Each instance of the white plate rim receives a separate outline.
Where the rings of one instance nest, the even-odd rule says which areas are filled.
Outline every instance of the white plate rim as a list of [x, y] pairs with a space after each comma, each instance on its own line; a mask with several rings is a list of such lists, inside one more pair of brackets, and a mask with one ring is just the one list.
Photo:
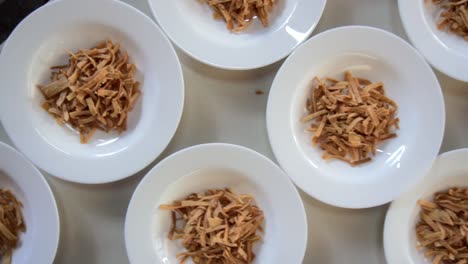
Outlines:
[[[407, 35], [411, 42], [424, 56], [429, 63], [443, 73], [453, 78], [464, 82], [468, 82], [468, 71], [456, 70], [464, 67], [462, 66], [468, 64], [468, 57], [463, 58], [447, 51], [448, 47], [445, 47], [441, 42], [434, 39], [433, 34], [428, 28], [424, 26], [423, 15], [417, 7], [419, 1], [423, 2], [425, 0], [416, 0], [412, 1], [404, 0], [398, 0], [398, 4], [399, 12], [403, 26]], [[468, 45], [468, 41], [465, 41], [467, 46]]]
[[[244, 152], [249, 155], [252, 155], [266, 162], [276, 170], [282, 174], [284, 174], [288, 187], [294, 196], [300, 208], [301, 220], [304, 231], [300, 234], [302, 241], [300, 242], [302, 249], [301, 260], [305, 256], [308, 239], [307, 233], [309, 229], [304, 204], [297, 189], [284, 172], [277, 164], [262, 154], [246, 147], [228, 143], [205, 143], [203, 144], [195, 145], [178, 151], [170, 155], [154, 166], [143, 178], [135, 189], [130, 200], [125, 217], [124, 231], [126, 252], [130, 263], [137, 263], [133, 261], [135, 253], [130, 240], [132, 229], [131, 222], [135, 222], [134, 213], [138, 211], [137, 206], [137, 197], [145, 186], [146, 182], [150, 180], [150, 177], [157, 177], [154, 176], [159, 169], [165, 165], [165, 161], [173, 159], [191, 152], [209, 150], [213, 149], [217, 151], [222, 151], [225, 149], [232, 151]], [[170, 181], [169, 185], [179, 179], [185, 175], [175, 175]], [[195, 167], [197, 166], [190, 165], [190, 167]]]
[[[452, 177], [451, 172], [442, 172], [438, 170], [440, 164], [461, 156], [468, 157], [468, 148], [461, 148], [442, 153], [437, 158], [434, 162], [431, 171], [426, 174], [424, 178], [420, 180], [420, 184], [404, 194], [390, 204], [385, 217], [383, 234], [384, 252], [386, 260], [389, 264], [420, 264], [414, 262], [412, 258], [402, 254], [408, 250], [406, 241], [403, 238], [407, 232], [407, 230], [401, 228], [401, 221], [408, 221], [412, 210], [414, 206], [404, 206], [417, 201], [421, 197], [417, 196], [427, 187], [430, 187], [442, 179]], [[468, 165], [464, 163], [459, 166], [468, 171]]]
[[320, 7], [320, 15], [308, 29], [303, 38], [302, 41], [298, 42], [288, 51], [284, 53], [269, 60], [265, 61], [261, 63], [253, 63], [250, 65], [237, 67], [226, 64], [217, 63], [206, 60], [201, 56], [194, 54], [185, 48], [176, 41], [173, 34], [164, 28], [161, 24], [159, 20], [155, 10], [157, 10], [153, 4], [153, 0], [147, 0], [151, 13], [157, 24], [161, 26], [161, 28], [164, 32], [171, 40], [171, 42], [186, 54], [192, 58], [200, 62], [216, 68], [227, 70], [251, 70], [260, 68], [265, 67], [281, 60], [289, 56], [298, 46], [309, 38], [319, 23], [325, 9], [328, 0], [321, 0], [322, 4]]
[[[2, 113], [0, 113], [0, 120], [7, 134], [17, 148], [30, 159], [32, 160], [34, 164], [43, 170], [48, 172], [53, 176], [68, 181], [86, 184], [98, 184], [114, 182], [131, 176], [138, 172], [147, 166], [165, 150], [174, 136], [180, 124], [182, 118], [185, 101], [185, 82], [181, 64], [178, 56], [171, 42], [155, 22], [140, 10], [124, 2], [117, 0], [100, 0], [101, 4], [113, 5], [117, 5], [125, 9], [139, 17], [152, 28], [167, 45], [176, 65], [177, 69], [176, 73], [180, 79], [176, 81], [181, 96], [178, 100], [177, 118], [168, 131], [171, 136], [165, 139], [165, 142], [159, 150], [146, 157], [145, 160], [141, 159], [137, 166], [127, 166], [119, 170], [114, 170], [114, 173], [111, 173], [107, 170], [99, 174], [105, 177], [93, 177], [82, 179], [75, 170], [67, 171], [63, 168], [50, 164], [46, 164], [37, 162], [36, 157], [32, 157], [32, 151], [22, 145], [13, 128], [6, 124]], [[28, 23], [30, 19], [38, 13], [45, 9], [54, 8], [55, 5], [65, 3], [72, 3], [75, 1], [67, 0], [53, 0], [47, 4], [43, 5], [32, 12], [19, 23], [3, 43], [0, 53], [0, 64], [4, 58], [6, 51], [11, 45], [12, 39], [20, 31], [22, 26]], [[136, 164], [135, 162], [130, 164]]]
[[[47, 240], [53, 242], [49, 243], [45, 243], [52, 247], [52, 251], [50, 251], [50, 254], [47, 258], [51, 264], [53, 262], [56, 256], [59, 244], [60, 238], [60, 218], [58, 209], [55, 197], [48, 183], [40, 171], [21, 153], [11, 146], [4, 142], [0, 141], [0, 149], [3, 148], [17, 159], [23, 162], [27, 169], [36, 174], [32, 177], [36, 177], [41, 186], [35, 185], [35, 188], [43, 188], [47, 197], [50, 202], [51, 208], [53, 212], [52, 216], [48, 215], [54, 220], [52, 222], [48, 222], [53, 229], [54, 234], [47, 233]], [[12, 178], [14, 178], [10, 175], [6, 175]], [[13, 264], [15, 263], [13, 255]], [[34, 256], [31, 257], [34, 258]]]
[[[333, 28], [318, 34], [306, 41], [288, 57], [278, 71], [273, 81], [271, 86], [267, 104], [266, 116], [267, 126], [267, 133], [272, 150], [278, 162], [282, 168], [290, 177], [297, 187], [313, 197], [327, 204], [343, 208], [356, 209], [369, 208], [381, 205], [390, 202], [394, 199], [382, 201], [365, 201], [359, 204], [350, 203], [345, 200], [347, 199], [340, 199], [320, 197], [316, 195], [310, 190], [308, 190], [303, 186], [298, 185], [294, 173], [291, 173], [291, 166], [295, 166], [284, 159], [285, 155], [281, 154], [281, 146], [278, 145], [272, 131], [273, 131], [273, 124], [275, 121], [273, 107], [271, 98], [275, 96], [274, 88], [278, 78], [286, 68], [296, 53], [297, 53], [310, 42], [317, 38], [329, 33], [342, 30], [353, 29], [369, 30], [386, 34], [395, 39], [407, 48], [413, 51], [420, 61], [425, 65], [425, 69], [432, 73], [430, 77], [436, 81], [439, 86], [438, 93], [443, 112], [441, 113], [443, 125], [439, 129], [439, 134], [442, 135], [437, 143], [437, 149], [440, 149], [442, 142], [445, 125], [445, 104], [443, 100], [442, 91], [435, 75], [430, 67], [426, 62], [423, 56], [413, 47], [403, 39], [391, 32], [381, 29], [369, 26], [353, 25], [345, 26]], [[420, 178], [430, 170], [430, 166], [420, 173]], [[414, 178], [412, 182], [414, 184], [418, 179]], [[434, 156], [436, 160], [438, 151]]]

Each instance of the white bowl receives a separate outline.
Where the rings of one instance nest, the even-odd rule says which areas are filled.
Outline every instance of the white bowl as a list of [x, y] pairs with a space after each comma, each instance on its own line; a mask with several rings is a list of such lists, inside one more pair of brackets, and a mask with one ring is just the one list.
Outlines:
[[263, 241], [257, 244], [255, 263], [281, 264], [286, 263], [301, 263], [305, 253], [307, 238], [307, 221], [302, 201], [295, 187], [277, 165], [262, 155], [244, 147], [226, 144], [205, 144], [185, 149], [174, 154], [162, 161], [151, 170], [139, 184], [130, 202], [126, 217], [125, 228], [125, 238], [127, 253], [131, 263], [137, 264], [142, 263], [179, 263], [174, 256], [183, 250], [179, 241], [171, 241], [166, 238], [171, 225], [171, 219], [170, 212], [159, 210], [158, 205], [170, 203], [177, 199], [181, 199], [194, 192], [203, 192], [209, 189], [230, 187], [237, 193], [251, 194], [255, 199], [258, 206], [264, 211], [265, 221]]
[[[444, 130], [445, 114], [443, 98], [439, 84], [431, 69], [415, 49], [398, 37], [380, 29], [358, 26], [352, 26], [333, 29], [315, 36], [298, 48], [286, 61], [278, 72], [271, 87], [267, 108], [267, 125], [270, 142], [279, 163], [297, 185], [310, 195], [326, 203], [340, 207], [361, 208], [376, 206], [389, 202], [411, 187], [414, 183], [428, 171], [440, 148]], [[322, 151], [311, 144], [311, 134], [305, 131], [307, 126], [299, 121], [306, 114], [305, 103], [310, 91], [310, 82], [314, 76], [343, 78], [343, 73], [347, 70], [352, 71], [354, 75], [366, 78], [375, 82], [380, 81], [384, 82], [388, 96], [396, 101], [399, 106], [398, 114], [401, 129], [397, 131], [398, 137], [387, 141], [378, 146], [378, 152], [371, 162], [353, 168], [340, 160], [326, 161], [321, 158]]]
[[437, 29], [437, 21], [440, 10], [433, 5], [431, 0], [398, 0], [400, 16], [407, 34], [409, 38], [416, 48], [425, 56], [429, 63], [442, 72], [453, 78], [466, 82], [468, 82], [468, 71], [466, 70], [468, 63], [468, 42], [461, 37], [446, 31]]
[[[5, 43], [0, 58], [0, 119], [7, 133], [19, 150], [42, 169], [62, 179], [83, 183], [102, 183], [118, 180], [131, 175], [144, 168], [160, 154], [168, 144], [176, 130], [182, 113], [184, 98], [184, 87], [181, 67], [176, 54], [169, 41], [152, 20], [136, 9], [120, 1], [108, 0], [96, 1], [90, 0], [70, 1], [64, 0], [51, 2], [33, 12], [19, 24]], [[120, 44], [137, 66], [137, 78], [142, 84], [142, 95], [138, 100], [135, 109], [129, 114], [128, 129], [123, 134], [98, 132], [93, 136], [89, 144], [80, 144], [78, 134], [65, 126], [60, 126], [40, 106], [43, 96], [35, 85], [47, 82], [50, 75], [49, 67], [66, 63], [68, 56], [64, 49], [74, 51], [78, 49], [89, 48], [103, 40], [111, 39]]]
[[174, 43], [186, 53], [192, 57], [202, 62], [215, 67], [227, 69], [240, 70], [259, 68], [273, 63], [287, 56], [302, 42], [307, 39], [318, 23], [326, 4], [326, 0], [278, 0], [270, 16], [270, 25], [264, 28], [259, 21], [254, 21], [246, 31], [238, 34], [229, 32], [223, 20], [215, 20], [211, 8], [204, 1], [194, 0], [148, 0], [152, 13], [160, 26]]
[[60, 229], [59, 218], [57, 207], [54, 196], [48, 184], [37, 168], [22, 155], [14, 149], [4, 143], [0, 142], [0, 187], [11, 191], [23, 204], [22, 210], [26, 227], [26, 232], [20, 235], [20, 246], [13, 251], [12, 264], [33, 263], [52, 263], [55, 257], [58, 245]]
[[429, 264], [432, 262], [424, 258], [423, 251], [416, 248], [417, 243], [415, 227], [419, 219], [420, 206], [416, 203], [419, 199], [432, 200], [435, 193], [446, 190], [451, 187], [468, 187], [468, 149], [461, 149], [442, 154], [437, 158], [430, 172], [413, 189], [394, 201], [389, 208], [385, 219], [384, 236], [384, 246], [386, 259], [389, 264]]

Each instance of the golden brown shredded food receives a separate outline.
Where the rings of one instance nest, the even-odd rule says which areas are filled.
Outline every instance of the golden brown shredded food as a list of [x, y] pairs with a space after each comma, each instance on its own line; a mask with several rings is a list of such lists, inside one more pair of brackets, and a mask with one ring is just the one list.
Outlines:
[[261, 240], [261, 236], [257, 234], [257, 230], [263, 232], [262, 225], [264, 221], [263, 211], [256, 207], [254, 198], [249, 195], [237, 195], [228, 188], [208, 190], [203, 194], [193, 193], [186, 198], [168, 205], [160, 205], [160, 209], [172, 211], [172, 227], [167, 238], [171, 240], [181, 240], [186, 252], [177, 253], [177, 258], [180, 258], [180, 263], [185, 263], [190, 257], [195, 264], [207, 263], [218, 264], [229, 264], [233, 263], [244, 264], [252, 263], [255, 257], [252, 245]]
[[120, 52], [120, 45], [115, 44], [111, 41], [105, 41], [90, 49], [79, 50], [75, 53], [69, 52], [69, 60], [67, 65], [52, 67], [51, 82], [46, 85], [38, 85], [45, 99], [41, 106], [61, 124], [69, 124], [80, 133], [80, 143], [87, 143], [97, 129], [107, 132], [115, 130], [120, 133], [126, 130], [128, 114], [133, 108], [141, 93], [138, 82], [134, 81], [136, 65], [129, 63], [129, 54]]
[[226, 23], [229, 30], [233, 32], [239, 32], [243, 31], [253, 22], [255, 17], [258, 17], [264, 27], [268, 27], [269, 23], [269, 15], [276, 1], [277, 0], [204, 0], [214, 11], [214, 18], [222, 18]]
[[439, 20], [437, 23], [439, 30], [446, 30], [462, 37], [466, 40], [468, 40], [468, 0], [433, 0], [432, 2], [441, 9]]
[[19, 245], [19, 237], [20, 233], [25, 232], [26, 228], [23, 218], [22, 209], [22, 203], [8, 190], [0, 189], [0, 258], [2, 264], [10, 264], [12, 260], [12, 253], [15, 248]]
[[464, 264], [468, 263], [468, 188], [452, 188], [447, 191], [435, 193], [433, 201], [418, 200], [418, 204], [421, 206], [420, 220], [416, 227], [416, 232], [418, 243], [418, 248], [424, 250], [425, 257], [432, 260], [432, 264]]
[[397, 136], [393, 129], [399, 129], [399, 120], [396, 116], [398, 105], [391, 99], [386, 96], [383, 82], [374, 83], [365, 79], [353, 76], [350, 72], [346, 72], [344, 81], [328, 78], [320, 79], [316, 76], [312, 81], [312, 93], [306, 104], [308, 114], [302, 118], [302, 122], [306, 123], [311, 121], [311, 126], [306, 130], [313, 133], [312, 144], [317, 145], [323, 150], [323, 158], [327, 160], [336, 159], [344, 161], [353, 166], [368, 162], [375, 154], [378, 143]]

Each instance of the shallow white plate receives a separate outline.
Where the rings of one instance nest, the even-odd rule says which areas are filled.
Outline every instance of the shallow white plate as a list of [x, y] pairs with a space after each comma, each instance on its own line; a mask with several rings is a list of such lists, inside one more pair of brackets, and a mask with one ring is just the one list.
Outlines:
[[424, 259], [423, 251], [416, 249], [417, 242], [415, 230], [415, 227], [419, 219], [420, 208], [416, 201], [420, 199], [432, 200], [435, 192], [447, 190], [452, 187], [468, 187], [468, 149], [461, 149], [442, 154], [436, 160], [429, 174], [425, 176], [421, 182], [416, 185], [413, 189], [394, 201], [391, 205], [386, 215], [384, 231], [384, 246], [386, 259], [389, 264], [428, 264], [432, 262]]
[[152, 12], [158, 23], [173, 42], [187, 54], [200, 61], [215, 67], [227, 69], [250, 69], [257, 68], [271, 64], [285, 57], [310, 35], [320, 19], [327, 0], [278, 0], [270, 16], [270, 25], [265, 29], [259, 21], [254, 21], [246, 31], [238, 34], [227, 31], [224, 20], [215, 20], [211, 8], [204, 1], [194, 0], [148, 0]]
[[23, 211], [26, 228], [26, 232], [20, 235], [20, 246], [13, 251], [12, 264], [37, 263], [52, 263], [55, 257], [58, 245], [60, 229], [58, 212], [54, 196], [47, 182], [37, 168], [21, 154], [11, 147], [0, 141], [0, 188], [5, 189], [9, 189], [23, 204]]
[[[376, 206], [389, 202], [409, 188], [428, 171], [439, 150], [443, 135], [445, 117], [444, 102], [439, 84], [431, 69], [415, 49], [398, 37], [380, 29], [358, 26], [352, 26], [333, 29], [315, 36], [297, 49], [286, 61], [277, 73], [271, 88], [267, 108], [267, 128], [272, 148], [280, 164], [298, 186], [313, 197], [332, 205], [351, 208], [362, 208]], [[310, 82], [314, 76], [329, 76], [342, 79], [346, 70], [352, 71], [354, 75], [369, 79], [374, 82], [383, 81], [388, 95], [398, 103], [401, 130], [397, 131], [399, 137], [387, 141], [378, 146], [378, 152], [373, 161], [353, 168], [342, 161], [326, 161], [321, 158], [322, 151], [311, 144], [312, 134], [304, 130], [311, 124], [303, 124], [299, 121], [306, 113], [305, 104], [310, 92]]]
[[[0, 118], [5, 129], [15, 145], [39, 167], [56, 176], [71, 181], [85, 183], [101, 183], [113, 181], [129, 176], [142, 169], [157, 157], [167, 145], [175, 132], [182, 113], [184, 98], [184, 87], [181, 67], [176, 54], [169, 41], [152, 20], [136, 9], [119, 1], [107, 0], [96, 1], [92, 0], [63, 0], [52, 2], [38, 9], [21, 22], [6, 41], [0, 56]], [[68, 57], [64, 49], [75, 50], [91, 47], [101, 41], [111, 39], [121, 44], [137, 67], [137, 78], [142, 84], [142, 95], [133, 111], [129, 113], [128, 128], [123, 134], [98, 132], [93, 136], [89, 144], [80, 144], [78, 133], [66, 127], [58, 125], [40, 106], [43, 96], [35, 85], [47, 82], [50, 75], [49, 67], [66, 63]]]
[[450, 32], [438, 30], [436, 24], [440, 10], [433, 5], [431, 0], [398, 0], [400, 16], [407, 34], [409, 38], [416, 48], [425, 56], [429, 63], [442, 72], [453, 78], [463, 81], [468, 82], [468, 71], [466, 70], [468, 63], [468, 41]]
[[127, 252], [131, 263], [137, 264], [142, 263], [179, 263], [174, 256], [184, 250], [179, 241], [171, 241], [166, 238], [171, 225], [171, 219], [170, 212], [159, 210], [158, 205], [170, 203], [177, 199], [181, 199], [194, 192], [203, 192], [209, 189], [230, 187], [237, 193], [244, 193], [253, 195], [258, 206], [265, 212], [265, 231], [262, 242], [257, 245], [255, 263], [281, 264], [286, 263], [301, 263], [305, 252], [307, 240], [307, 226], [306, 217], [302, 201], [295, 187], [277, 165], [262, 155], [244, 147], [226, 144], [207, 144], [191, 147], [180, 151], [165, 159], [152, 169], [139, 184], [130, 202], [126, 217], [125, 228], [125, 237]]

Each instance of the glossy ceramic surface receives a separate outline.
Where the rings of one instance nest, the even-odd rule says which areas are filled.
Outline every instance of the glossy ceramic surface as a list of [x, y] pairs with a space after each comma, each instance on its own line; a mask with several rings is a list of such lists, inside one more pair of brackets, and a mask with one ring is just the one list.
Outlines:
[[159, 0], [148, 0], [152, 12], [157, 22], [173, 42], [187, 54], [200, 61], [215, 67], [229, 69], [250, 69], [257, 68], [271, 64], [285, 57], [310, 35], [318, 23], [326, 4], [326, 0], [298, 0], [278, 1], [270, 15], [270, 26], [265, 29], [259, 21], [255, 21], [244, 33], [233, 33], [228, 30], [223, 20], [215, 20], [211, 9], [204, 1], [192, 0], [175, 1]]
[[0, 187], [11, 191], [23, 204], [22, 210], [26, 227], [26, 232], [20, 235], [20, 243], [17, 249], [13, 250], [12, 264], [35, 263], [52, 263], [55, 257], [59, 240], [60, 227], [58, 211], [54, 196], [48, 184], [40, 172], [23, 155], [4, 143], [0, 142]]
[[[444, 130], [445, 114], [443, 98], [439, 84], [431, 69], [417, 51], [402, 39], [388, 32], [375, 28], [359, 26], [350, 26], [330, 30], [315, 36], [299, 47], [285, 62], [278, 72], [271, 88], [267, 108], [267, 129], [273, 151], [281, 166], [298, 186], [310, 195], [326, 203], [340, 207], [361, 208], [376, 206], [389, 202], [414, 185], [429, 169], [439, 150]], [[338, 160], [326, 161], [321, 158], [322, 150], [311, 145], [312, 134], [305, 131], [310, 124], [301, 124], [300, 119], [306, 115], [306, 100], [311, 91], [310, 82], [314, 76], [343, 78], [345, 70], [351, 70], [354, 75], [366, 78], [374, 82], [383, 81], [387, 95], [399, 104], [398, 114], [401, 129], [397, 131], [398, 137], [379, 144], [377, 154], [371, 162], [354, 167]]]
[[452, 187], [468, 188], [468, 149], [461, 149], [442, 154], [437, 158], [429, 174], [412, 189], [396, 200], [390, 206], [385, 219], [384, 236], [384, 246], [386, 259], [389, 264], [429, 264], [432, 262], [424, 258], [423, 251], [416, 248], [417, 243], [415, 227], [419, 219], [420, 206], [416, 203], [419, 199], [432, 200], [435, 192], [444, 191]]
[[461, 37], [443, 30], [437, 29], [438, 18], [440, 11], [431, 1], [417, 0], [413, 1], [399, 0], [398, 3], [401, 17], [404, 27], [409, 38], [414, 45], [426, 58], [434, 67], [453, 78], [466, 82], [468, 82], [468, 71], [465, 69], [468, 64], [468, 42]]
[[[158, 156], [168, 144], [176, 130], [181, 117], [184, 100], [184, 86], [181, 67], [176, 54], [169, 41], [151, 19], [136, 9], [119, 1], [109, 0], [95, 1], [91, 0], [69, 1], [65, 0], [52, 2], [38, 9], [21, 22], [5, 43], [0, 58], [0, 83], [2, 95], [0, 99], [0, 118], [5, 129], [16, 146], [22, 152], [40, 168], [58, 177], [75, 182], [88, 183], [101, 183], [114, 181], [132, 175], [146, 166]], [[113, 133], [96, 132], [89, 144], [80, 144], [78, 133], [69, 127], [59, 125], [40, 107], [43, 97], [36, 85], [48, 82], [50, 75], [50, 66], [66, 64], [68, 56], [64, 49], [73, 51], [91, 47], [108, 38], [122, 45], [123, 51], [128, 51], [131, 61], [137, 65], [136, 80], [141, 82], [142, 95], [138, 100], [135, 107], [128, 117], [127, 130], [121, 134]]]
[[194, 192], [203, 192], [209, 189], [230, 187], [234, 192], [250, 194], [255, 198], [257, 204], [264, 212], [265, 220], [263, 240], [255, 247], [256, 257], [254, 263], [268, 263], [272, 264], [295, 263], [302, 263], [307, 243], [307, 222], [303, 205], [298, 193], [293, 184], [277, 165], [262, 155], [249, 149], [235, 145], [223, 144], [206, 144], [187, 148], [170, 156], [156, 165], [139, 184], [133, 195], [127, 212], [125, 226], [125, 240], [128, 255], [131, 263], [179, 263], [175, 255], [184, 250], [179, 241], [170, 241], [167, 237], [171, 224], [171, 212], [159, 210], [158, 205], [171, 203], [176, 199], [181, 199]]

